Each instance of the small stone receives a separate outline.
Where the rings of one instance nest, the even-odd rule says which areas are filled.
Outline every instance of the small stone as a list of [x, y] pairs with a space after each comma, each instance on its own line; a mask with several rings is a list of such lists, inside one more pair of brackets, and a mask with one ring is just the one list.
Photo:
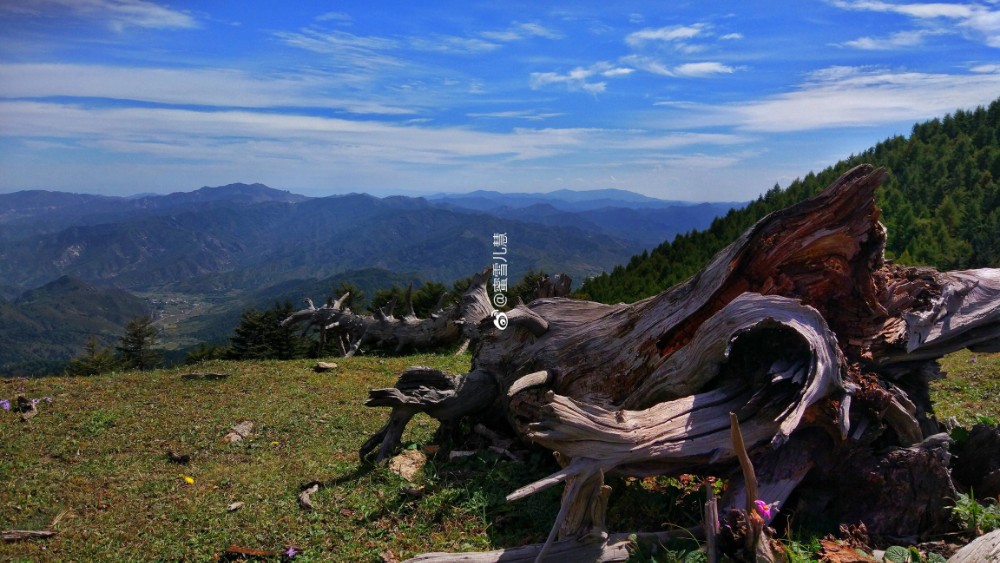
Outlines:
[[416, 450], [407, 450], [389, 460], [389, 469], [408, 481], [413, 481], [425, 464], [427, 459], [423, 452]]

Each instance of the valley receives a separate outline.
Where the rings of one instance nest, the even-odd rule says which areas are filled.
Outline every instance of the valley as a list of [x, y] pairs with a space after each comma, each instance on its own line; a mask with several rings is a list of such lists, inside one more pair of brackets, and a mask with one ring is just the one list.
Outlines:
[[372, 297], [377, 290], [434, 282], [448, 286], [480, 269], [491, 260], [493, 233], [504, 232], [512, 242], [508, 274], [513, 284], [528, 272], [566, 273], [578, 282], [607, 271], [648, 247], [694, 228], [703, 228], [739, 203], [697, 204], [663, 201], [620, 190], [562, 191], [545, 194], [440, 194], [426, 198], [351, 194], [312, 198], [258, 184], [233, 184], [184, 192], [128, 198], [83, 195], [39, 190], [0, 195], [0, 273], [9, 313], [0, 334], [10, 346], [0, 356], [0, 375], [39, 375], [50, 372], [81, 350], [89, 337], [95, 335], [104, 346], [113, 346], [124, 319], [110, 318], [100, 309], [86, 312], [87, 319], [106, 318], [108, 326], [92, 334], [56, 309], [30, 313], [41, 322], [64, 327], [71, 333], [36, 362], [26, 349], [36, 350], [50, 332], [13, 323], [21, 314], [23, 295], [42, 286], [58, 294], [53, 279], [72, 279], [107, 300], [125, 294], [153, 317], [159, 330], [158, 343], [170, 361], [181, 361], [185, 352], [202, 343], [226, 344], [243, 311], [252, 307], [262, 310], [287, 301], [298, 307], [306, 296], [321, 302], [341, 283], [356, 286]]

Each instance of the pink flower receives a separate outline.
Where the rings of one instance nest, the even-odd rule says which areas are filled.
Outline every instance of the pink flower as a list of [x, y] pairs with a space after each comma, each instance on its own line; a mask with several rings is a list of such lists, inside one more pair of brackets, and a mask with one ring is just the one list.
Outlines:
[[293, 546], [289, 546], [287, 551], [283, 554], [289, 558], [293, 558], [299, 553]]
[[756, 508], [757, 512], [766, 520], [771, 520], [771, 515], [772, 507], [762, 501], [758, 499], [754, 501]]

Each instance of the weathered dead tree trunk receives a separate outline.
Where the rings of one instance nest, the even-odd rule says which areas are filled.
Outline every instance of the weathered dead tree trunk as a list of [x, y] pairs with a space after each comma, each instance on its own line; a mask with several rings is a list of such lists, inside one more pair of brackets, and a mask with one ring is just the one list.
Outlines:
[[420, 319], [414, 314], [411, 300], [412, 285], [407, 289], [403, 317], [394, 316], [396, 304], [395, 300], [388, 305], [388, 313], [380, 308], [375, 315], [358, 315], [343, 305], [350, 293], [319, 308], [315, 307], [310, 299], [306, 299], [309, 307], [291, 314], [281, 322], [282, 326], [304, 324], [306, 329], [315, 328], [319, 331], [321, 345], [332, 338], [340, 342], [344, 356], [351, 357], [364, 345], [372, 344], [384, 347], [392, 347], [397, 354], [407, 348], [427, 349], [460, 342], [463, 338], [469, 340], [477, 337], [479, 322], [490, 315], [493, 310], [486, 293], [486, 284], [489, 280], [490, 270], [486, 269], [473, 276], [469, 289], [464, 293], [459, 303], [446, 307], [440, 304], [428, 319]]
[[[729, 412], [735, 413], [756, 472], [759, 499], [782, 507], [800, 486], [838, 491], [839, 497], [798, 494], [803, 509], [864, 520], [874, 536], [919, 537], [945, 526], [935, 505], [913, 518], [879, 518], [883, 515], [911, 510], [909, 493], [934, 482], [933, 496], [942, 497], [953, 489], [926, 391], [928, 378], [938, 376], [935, 359], [957, 349], [1000, 350], [1000, 269], [940, 273], [932, 269], [897, 266], [883, 261], [885, 238], [874, 196], [884, 172], [866, 165], [851, 170], [816, 197], [762, 219], [690, 280], [638, 303], [611, 305], [554, 298], [537, 300], [509, 311], [507, 330], [499, 330], [484, 316], [470, 374], [454, 377], [431, 369], [408, 370], [394, 389], [372, 391], [368, 405], [393, 407], [389, 424], [361, 448], [362, 457], [378, 448], [377, 460], [390, 456], [409, 418], [422, 411], [443, 421], [482, 414], [486, 408], [500, 408], [519, 434], [554, 451], [564, 468], [549, 477], [512, 492], [510, 501], [565, 482], [562, 505], [547, 542], [532, 551], [539, 561], [575, 542], [584, 550], [612, 547], [603, 520], [609, 492], [603, 476], [697, 473], [731, 477], [733, 485], [720, 506], [738, 510], [747, 505], [730, 432]], [[866, 467], [881, 468], [882, 482], [897, 481], [897, 496], [877, 506], [850, 503], [856, 472], [829, 470], [852, 459]], [[906, 466], [917, 472], [904, 479]]]

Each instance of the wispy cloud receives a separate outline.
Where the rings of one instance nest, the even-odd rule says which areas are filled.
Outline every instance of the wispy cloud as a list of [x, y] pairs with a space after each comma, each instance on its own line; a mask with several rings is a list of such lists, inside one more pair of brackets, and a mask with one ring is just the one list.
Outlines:
[[706, 77], [721, 74], [730, 74], [736, 71], [735, 67], [714, 61], [707, 61], [687, 63], [673, 66], [668, 66], [657, 58], [640, 55], [629, 55], [622, 58], [621, 62], [637, 69], [657, 75], [667, 77]]
[[567, 73], [547, 72], [536, 72], [531, 74], [531, 88], [536, 89], [553, 84], [563, 85], [571, 90], [581, 90], [593, 94], [603, 92], [606, 88], [607, 82], [599, 79], [624, 76], [630, 74], [634, 69], [615, 65], [606, 61], [601, 61], [588, 67], [577, 67]]
[[476, 54], [498, 50], [502, 47], [502, 43], [475, 37], [465, 37], [445, 35], [434, 35], [425, 37], [413, 37], [408, 39], [407, 44], [411, 48], [423, 51], [460, 54]]
[[478, 118], [515, 119], [521, 119], [533, 121], [540, 121], [565, 115], [564, 113], [548, 112], [522, 111], [498, 111], [494, 112], [467, 113], [467, 117]]
[[626, 37], [626, 43], [633, 46], [640, 45], [649, 42], [678, 42], [696, 37], [704, 32], [707, 26], [701, 23], [685, 26], [675, 26], [656, 28], [648, 28], [637, 31], [630, 34]]
[[893, 123], [911, 122], [945, 114], [957, 108], [969, 108], [991, 102], [1000, 90], [1000, 74], [990, 73], [962, 74], [941, 74], [893, 71], [879, 68], [847, 67], [830, 67], [815, 72], [794, 91], [738, 104], [719, 105], [664, 103], [658, 105], [683, 110], [684, 117], [672, 120], [677, 127], [712, 126], [729, 126], [741, 130], [757, 132], [788, 132], [850, 127], [869, 127]]
[[706, 39], [710, 34], [711, 25], [704, 23], [694, 23], [696, 24], [653, 28], [647, 28], [628, 34], [625, 38], [626, 44], [635, 49], [640, 50], [652, 48], [659, 49], [665, 46], [676, 52], [691, 54], [705, 51], [705, 45], [691, 42], [695, 39]]
[[550, 39], [561, 39], [562, 35], [538, 23], [514, 23], [508, 29], [497, 31], [487, 31], [480, 33], [481, 36], [490, 40], [502, 42], [512, 42], [521, 40], [532, 37], [538, 37]]
[[995, 2], [978, 3], [891, 3], [878, 0], [832, 0], [830, 4], [846, 10], [892, 13], [907, 16], [920, 22], [931, 23], [937, 20], [947, 20], [947, 25], [957, 27], [977, 40], [981, 40], [991, 47], [1000, 47], [1000, 11]]
[[895, 13], [906, 15], [917, 18], [967, 18], [980, 6], [976, 4], [946, 3], [893, 3], [876, 0], [834, 0], [832, 4], [841, 8], [853, 10]]
[[319, 15], [314, 20], [322, 22], [331, 21], [349, 23], [353, 21], [353, 17], [346, 13], [334, 11], [330, 11]]
[[175, 10], [156, 3], [143, 0], [34, 0], [30, 2], [0, 2], [0, 12], [24, 14], [47, 17], [73, 17], [99, 21], [116, 31], [121, 31], [130, 27], [165, 29], [187, 29], [199, 27], [197, 19], [187, 12]]
[[97, 65], [63, 64], [0, 64], [0, 98], [39, 98], [54, 97], [93, 98], [190, 106], [271, 108], [276, 107], [305, 107], [337, 109], [353, 113], [395, 115], [414, 113], [413, 110], [390, 104], [384, 104], [370, 97], [363, 99], [340, 98], [334, 94], [339, 85], [336, 77], [302, 74], [291, 76], [266, 76], [233, 69], [190, 69], [138, 68]]
[[927, 36], [940, 34], [940, 32], [928, 30], [918, 30], [914, 31], [906, 31], [894, 33], [887, 37], [881, 38], [864, 37], [842, 43], [844, 46], [866, 50], [891, 50], [921, 45]]
[[718, 74], [731, 74], [736, 70], [732, 67], [718, 62], [699, 62], [695, 63], [688, 63], [679, 65], [673, 70], [678, 76], [700, 77], [705, 77]]

